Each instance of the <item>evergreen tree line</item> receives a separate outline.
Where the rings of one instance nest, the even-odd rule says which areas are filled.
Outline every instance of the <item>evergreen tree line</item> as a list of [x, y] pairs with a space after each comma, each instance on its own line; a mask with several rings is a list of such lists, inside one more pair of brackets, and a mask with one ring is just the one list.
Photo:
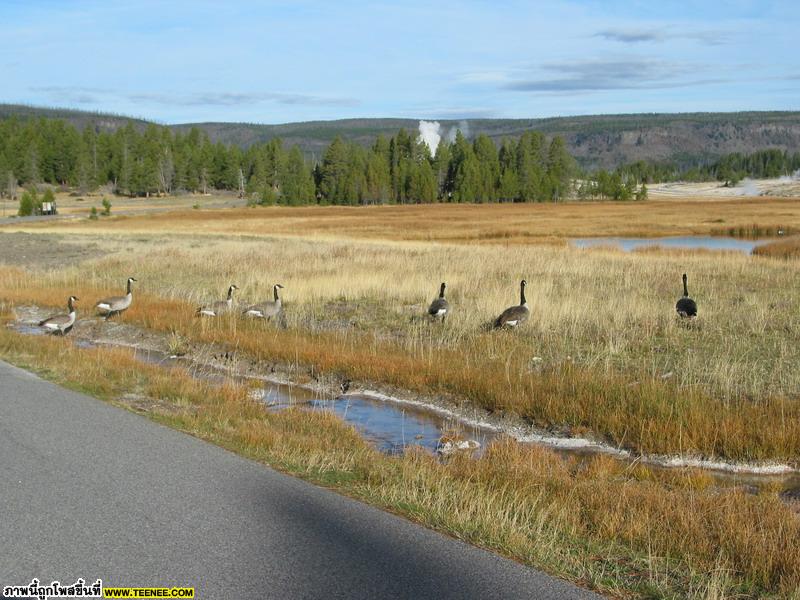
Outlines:
[[800, 170], [800, 152], [792, 153], [775, 149], [764, 149], [749, 154], [737, 153], [728, 154], [709, 164], [679, 167], [676, 163], [662, 163], [639, 161], [619, 167], [615, 172], [624, 180], [631, 180], [637, 184], [657, 183], [679, 181], [720, 181], [732, 186], [745, 178], [761, 179], [791, 175]]
[[184, 134], [154, 124], [140, 131], [129, 124], [110, 133], [89, 125], [81, 131], [59, 119], [20, 120], [13, 118], [0, 121], [0, 191], [14, 195], [17, 187], [45, 183], [70, 187], [84, 193], [109, 185], [115, 193], [136, 196], [233, 189], [260, 204], [342, 204], [521, 201], [557, 201], [570, 196], [577, 166], [561, 137], [549, 139], [539, 132], [526, 132], [517, 140], [505, 139], [499, 148], [489, 137], [482, 135], [470, 142], [459, 131], [452, 142], [441, 140], [433, 156], [428, 147], [415, 135], [402, 130], [389, 139], [379, 136], [370, 148], [336, 138], [313, 165], [296, 146], [286, 149], [278, 138], [246, 149], [212, 142], [205, 133], [195, 128]]

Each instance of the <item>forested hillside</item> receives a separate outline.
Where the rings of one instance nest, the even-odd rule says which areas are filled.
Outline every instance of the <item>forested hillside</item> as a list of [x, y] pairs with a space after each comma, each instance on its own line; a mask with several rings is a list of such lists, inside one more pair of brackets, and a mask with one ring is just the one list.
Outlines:
[[232, 189], [253, 202], [291, 204], [323, 203], [340, 204], [521, 201], [555, 201], [570, 197], [625, 200], [646, 198], [646, 183], [682, 180], [701, 181], [717, 180], [733, 185], [745, 177], [763, 178], [794, 174], [800, 167], [800, 154], [771, 148], [749, 154], [733, 153], [701, 166], [683, 166], [675, 162], [638, 161], [613, 169], [581, 170], [561, 136], [549, 136], [537, 131], [526, 131], [517, 138], [507, 136], [499, 144], [483, 133], [470, 140], [458, 130], [452, 142], [442, 138], [433, 153], [417, 132], [401, 129], [389, 138], [379, 134], [369, 147], [338, 136], [318, 154], [303, 152], [299, 145], [288, 145], [278, 138], [242, 149], [236, 145], [212, 141], [207, 133], [195, 127], [184, 133], [152, 124], [103, 128], [89, 121], [81, 130], [62, 119], [0, 118], [0, 195], [15, 196], [18, 188], [43, 183], [74, 188], [83, 193], [103, 187], [106, 191], [133, 196]]
[[526, 132], [518, 140], [506, 139], [499, 149], [488, 136], [478, 135], [472, 142], [459, 132], [452, 143], [442, 139], [433, 155], [416, 133], [401, 129], [389, 139], [380, 134], [369, 148], [336, 137], [317, 160], [311, 160], [295, 145], [287, 148], [279, 138], [245, 148], [211, 141], [206, 133], [194, 127], [185, 134], [151, 124], [141, 129], [130, 123], [111, 132], [88, 125], [81, 130], [60, 119], [10, 119], [0, 120], [0, 192], [14, 197], [19, 187], [45, 183], [74, 188], [84, 193], [102, 186], [115, 193], [134, 196], [235, 189], [242, 196], [263, 204], [352, 204], [425, 202], [554, 201], [569, 197], [576, 167], [561, 137], [548, 138], [539, 132]]
[[[579, 165], [590, 170], [600, 169], [613, 170], [620, 166], [638, 161], [673, 163], [682, 169], [707, 165], [724, 155], [734, 153], [746, 154], [769, 148], [792, 152], [800, 151], [800, 112], [739, 112], [735, 113], [707, 113], [596, 115], [534, 119], [479, 119], [464, 121], [440, 120], [442, 132], [453, 135], [458, 127], [470, 140], [483, 133], [500, 145], [505, 137], [517, 139], [526, 131], [538, 131], [548, 136], [561, 136]], [[187, 134], [194, 126], [208, 134], [211, 141], [233, 144], [245, 149], [252, 145], [280, 138], [287, 147], [297, 145], [304, 154], [318, 158], [336, 136], [369, 148], [380, 134], [388, 138], [401, 129], [416, 131], [419, 121], [415, 119], [349, 119], [272, 125], [241, 123], [206, 123], [169, 125], [172, 130]], [[97, 123], [104, 131], [124, 126], [129, 121], [123, 117], [62, 109], [44, 109], [11, 105], [0, 105], [0, 117], [14, 115], [26, 118], [41, 116], [64, 119], [82, 129], [88, 122]], [[133, 120], [134, 126], [143, 131], [147, 123], [141, 120]]]
[[712, 162], [701, 166], [682, 167], [676, 163], [664, 163], [640, 161], [619, 167], [616, 171], [622, 177], [640, 183], [671, 182], [676, 181], [722, 181], [729, 185], [734, 185], [745, 178], [759, 179], [786, 176], [796, 176], [800, 170], [800, 152], [791, 153], [772, 148], [747, 154], [741, 153], [727, 154]]

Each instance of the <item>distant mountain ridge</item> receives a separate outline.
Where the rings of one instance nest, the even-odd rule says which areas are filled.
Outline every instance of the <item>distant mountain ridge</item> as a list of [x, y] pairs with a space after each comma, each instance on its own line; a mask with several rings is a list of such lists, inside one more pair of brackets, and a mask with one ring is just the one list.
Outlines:
[[[611, 168], [638, 160], [675, 162], [682, 166], [708, 163], [725, 154], [736, 152], [748, 153], [767, 148], [776, 148], [792, 152], [800, 151], [800, 111], [599, 115], [526, 119], [495, 119], [439, 120], [443, 134], [461, 127], [469, 138], [484, 133], [499, 143], [504, 137], [517, 137], [527, 130], [540, 131], [548, 136], [563, 135], [571, 153], [587, 168]], [[365, 145], [371, 144], [379, 134], [389, 137], [402, 128], [416, 132], [419, 123], [417, 119], [382, 118], [365, 118], [290, 123], [275, 125], [240, 123], [194, 123], [166, 125], [173, 130], [185, 132], [194, 126], [206, 132], [211, 140], [245, 147], [279, 137], [289, 146], [298, 145], [305, 153], [320, 157], [326, 146], [337, 136]], [[66, 109], [0, 104], [0, 118], [61, 118], [81, 128], [93, 122], [102, 129], [112, 130], [130, 123], [143, 128], [149, 121], [122, 116]]]

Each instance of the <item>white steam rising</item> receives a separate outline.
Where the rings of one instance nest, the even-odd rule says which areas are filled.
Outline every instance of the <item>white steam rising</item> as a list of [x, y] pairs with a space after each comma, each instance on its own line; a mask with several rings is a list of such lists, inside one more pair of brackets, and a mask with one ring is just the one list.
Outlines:
[[782, 176], [777, 180], [781, 183], [791, 183], [796, 181], [800, 181], [800, 168], [791, 175], [786, 175]]
[[439, 144], [443, 137], [449, 143], [453, 143], [456, 138], [457, 132], [460, 131], [464, 137], [469, 138], [470, 134], [469, 123], [465, 120], [460, 121], [458, 125], [449, 128], [445, 134], [439, 122], [435, 121], [427, 121], [421, 120], [419, 123], [419, 137], [429, 148], [433, 156]]
[[760, 195], [760, 191], [755, 181], [749, 178], [746, 178], [741, 181], [740, 185], [741, 187], [739, 195], [746, 196], [756, 196]]
[[468, 122], [465, 120], [460, 121], [458, 126], [454, 126], [449, 129], [447, 133], [446, 138], [449, 143], [453, 143], [459, 130], [462, 134], [465, 138], [470, 138], [470, 131]]
[[440, 133], [441, 126], [439, 122], [432, 122], [423, 120], [419, 122], [419, 136], [422, 140], [430, 149], [431, 155], [435, 154], [442, 137]]

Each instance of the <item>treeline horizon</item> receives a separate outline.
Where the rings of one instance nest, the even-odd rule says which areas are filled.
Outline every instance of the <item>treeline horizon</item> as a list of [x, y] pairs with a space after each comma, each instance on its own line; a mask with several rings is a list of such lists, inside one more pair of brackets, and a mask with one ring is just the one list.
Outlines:
[[139, 196], [233, 190], [253, 203], [290, 205], [461, 202], [546, 202], [570, 198], [627, 200], [647, 198], [646, 184], [675, 181], [720, 181], [732, 186], [745, 177], [757, 178], [790, 175], [800, 169], [800, 154], [772, 149], [726, 155], [707, 165], [680, 167], [673, 163], [638, 161], [610, 171], [581, 172], [560, 135], [549, 138], [537, 131], [527, 131], [518, 139], [505, 138], [499, 146], [485, 134], [470, 141], [459, 131], [451, 142], [442, 138], [433, 155], [416, 133], [401, 129], [392, 137], [379, 136], [369, 148], [336, 137], [315, 162], [309, 161], [296, 145], [288, 148], [278, 138], [242, 149], [237, 146], [211, 142], [207, 134], [195, 128], [184, 134], [153, 123], [142, 130], [131, 123], [114, 131], [102, 131], [90, 125], [81, 130], [59, 118], [18, 119], [13, 117], [0, 120], [0, 195], [15, 196], [18, 188], [44, 183], [72, 188], [84, 194], [102, 188], [121, 195]]
[[184, 135], [153, 123], [141, 131], [130, 124], [111, 133], [89, 126], [80, 131], [62, 119], [13, 119], [0, 120], [0, 192], [15, 196], [17, 188], [45, 183], [70, 188], [86, 193], [103, 188], [120, 195], [139, 196], [220, 190], [237, 191], [252, 203], [288, 205], [524, 201], [529, 202], [558, 201], [572, 196], [577, 164], [560, 136], [548, 138], [540, 132], [528, 131], [517, 140], [507, 139], [498, 147], [488, 136], [480, 135], [470, 142], [459, 130], [452, 142], [442, 139], [433, 154], [417, 134], [403, 129], [390, 138], [379, 136], [369, 148], [336, 137], [313, 165], [295, 145], [287, 149], [279, 138], [244, 149], [210, 141], [209, 136], [195, 127]]
[[680, 181], [697, 182], [719, 181], [732, 187], [746, 178], [758, 179], [773, 178], [796, 175], [800, 169], [800, 152], [791, 152], [773, 148], [758, 150], [751, 153], [733, 153], [727, 154], [708, 164], [696, 166], [681, 166], [673, 162], [638, 161], [620, 166], [613, 172], [626, 180], [631, 179], [637, 184], [663, 183]]

